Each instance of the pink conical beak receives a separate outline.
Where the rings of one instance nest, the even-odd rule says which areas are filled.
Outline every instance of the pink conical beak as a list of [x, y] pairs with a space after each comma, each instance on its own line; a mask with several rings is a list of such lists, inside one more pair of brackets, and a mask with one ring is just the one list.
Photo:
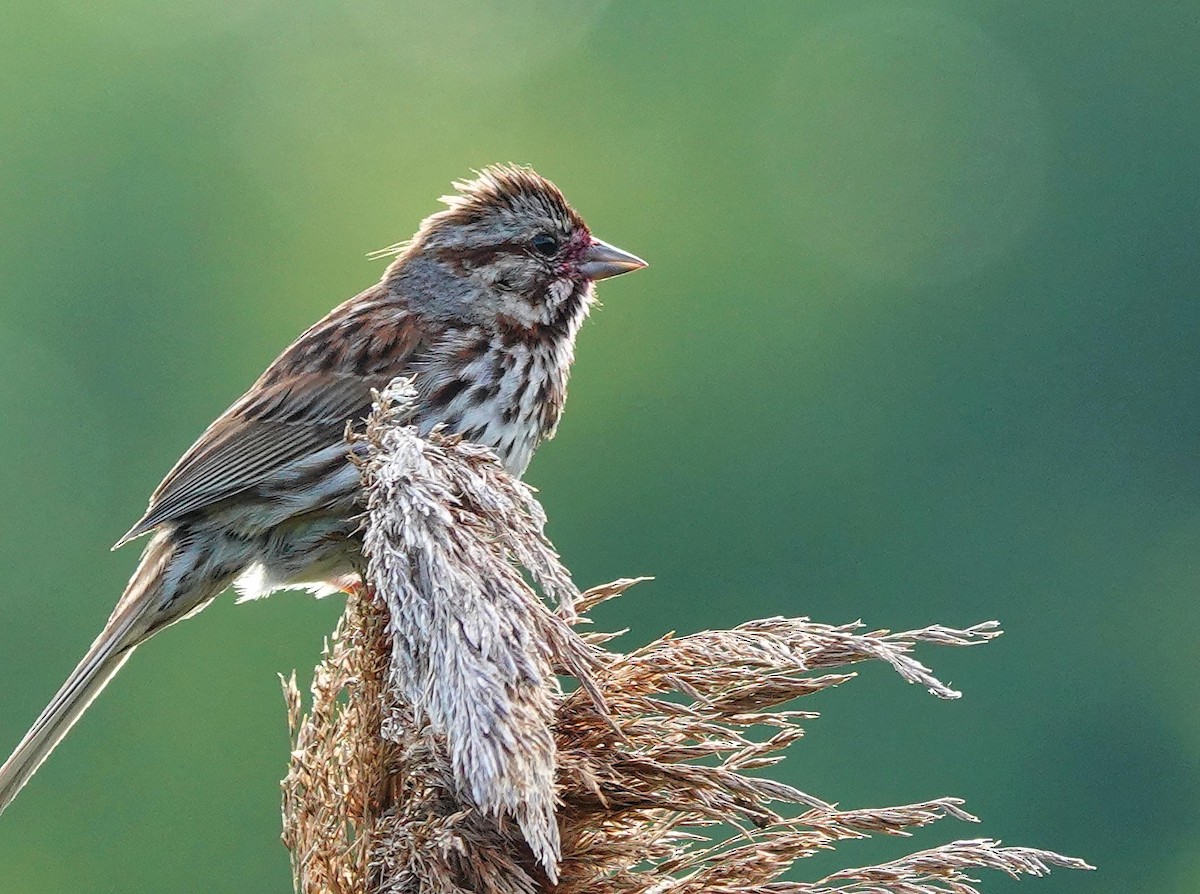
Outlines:
[[584, 276], [592, 280], [598, 280], [615, 276], [646, 267], [649, 264], [640, 258], [594, 237], [583, 258], [583, 262], [578, 269]]

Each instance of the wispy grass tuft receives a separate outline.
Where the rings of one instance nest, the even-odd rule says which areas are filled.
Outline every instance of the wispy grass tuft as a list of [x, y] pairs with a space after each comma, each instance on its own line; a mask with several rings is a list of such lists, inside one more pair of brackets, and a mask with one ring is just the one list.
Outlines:
[[[941, 699], [959, 697], [911, 654], [917, 645], [974, 646], [1001, 634], [995, 621], [960, 630], [936, 626], [900, 633], [814, 623], [805, 618], [773, 618], [683, 637], [665, 636], [627, 655], [610, 649], [612, 634], [580, 631], [590, 609], [638, 583], [627, 579], [579, 593], [544, 535], [544, 514], [528, 486], [505, 475], [486, 450], [451, 437], [420, 438], [407, 426], [414, 395], [408, 382], [397, 381], [381, 396], [367, 431], [361, 468], [368, 495], [366, 590], [352, 597], [317, 669], [307, 714], [293, 676], [284, 686], [295, 749], [283, 787], [284, 841], [291, 852], [296, 888], [301, 894], [461, 894], [527, 894], [550, 890], [569, 894], [978, 894], [970, 871], [989, 867], [1013, 875], [1044, 875], [1051, 867], [1090, 868], [1083, 860], [983, 839], [957, 841], [878, 866], [845, 869], [810, 882], [782, 880], [797, 861], [849, 839], [902, 834], [944, 819], [977, 822], [955, 797], [887, 808], [847, 810], [765, 775], [817, 714], [794, 709], [794, 700], [854, 678], [845, 668], [861, 661], [882, 661]], [[551, 610], [526, 581], [522, 569], [558, 607]], [[569, 693], [559, 685], [560, 676], [579, 682]]]

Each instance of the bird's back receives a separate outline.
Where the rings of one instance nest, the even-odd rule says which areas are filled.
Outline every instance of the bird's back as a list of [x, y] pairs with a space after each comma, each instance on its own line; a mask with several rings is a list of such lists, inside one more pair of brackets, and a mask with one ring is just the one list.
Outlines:
[[[381, 282], [336, 308], [295, 340], [239, 399], [205, 430], [154, 491], [144, 517], [116, 544], [120, 546], [162, 525], [177, 522], [217, 507], [235, 509], [240, 497], [278, 504], [288, 486], [296, 495], [346, 459], [345, 426], [360, 424], [371, 409], [373, 390], [383, 389], [396, 376], [413, 376], [421, 400], [416, 420], [423, 434], [437, 426], [492, 449], [511, 474], [522, 475], [540, 441], [552, 435], [564, 405], [575, 332], [531, 335], [522, 329], [429, 321]], [[317, 500], [297, 500], [296, 514], [320, 507]]]

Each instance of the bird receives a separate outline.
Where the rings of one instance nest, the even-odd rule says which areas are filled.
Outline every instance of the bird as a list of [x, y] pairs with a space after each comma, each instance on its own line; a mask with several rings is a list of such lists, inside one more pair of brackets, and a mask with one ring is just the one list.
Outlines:
[[398, 376], [411, 377], [418, 399], [413, 423], [423, 436], [435, 429], [490, 448], [508, 473], [522, 476], [538, 444], [553, 436], [563, 410], [577, 333], [595, 303], [595, 282], [647, 266], [645, 261], [595, 237], [556, 185], [525, 165], [503, 164], [485, 167], [441, 199], [445, 207], [422, 220], [413, 238], [383, 251], [395, 256], [378, 282], [337, 307], [294, 340], [246, 391], [199, 436], [153, 492], [144, 515], [112, 549], [150, 534], [135, 571], [104, 627], [79, 663], [0, 769], [1, 813], [139, 645], [166, 627], [199, 612], [232, 585], [243, 598], [258, 598], [280, 588], [306, 588], [319, 595], [353, 589], [361, 580], [361, 486], [345, 435], [370, 413], [374, 393]]

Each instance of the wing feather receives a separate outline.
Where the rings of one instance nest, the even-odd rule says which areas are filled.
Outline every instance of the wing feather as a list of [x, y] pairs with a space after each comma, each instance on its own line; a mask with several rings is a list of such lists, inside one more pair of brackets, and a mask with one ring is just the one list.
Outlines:
[[[370, 356], [368, 364], [362, 356], [341, 352], [333, 369], [327, 369], [329, 356], [319, 357], [321, 348], [328, 345], [330, 328], [341, 326], [340, 338], [354, 338], [343, 330], [348, 320], [366, 323], [361, 313], [339, 315], [337, 310], [295, 342], [236, 403], [211, 424], [154, 491], [145, 515], [115, 544], [114, 549], [157, 527], [257, 486], [309, 454], [342, 440], [347, 422], [359, 422], [371, 411], [371, 389], [384, 387], [395, 376], [406, 372], [422, 344], [411, 317], [394, 321], [397, 333], [386, 341], [389, 357]], [[300, 363], [308, 370], [295, 370]]]

